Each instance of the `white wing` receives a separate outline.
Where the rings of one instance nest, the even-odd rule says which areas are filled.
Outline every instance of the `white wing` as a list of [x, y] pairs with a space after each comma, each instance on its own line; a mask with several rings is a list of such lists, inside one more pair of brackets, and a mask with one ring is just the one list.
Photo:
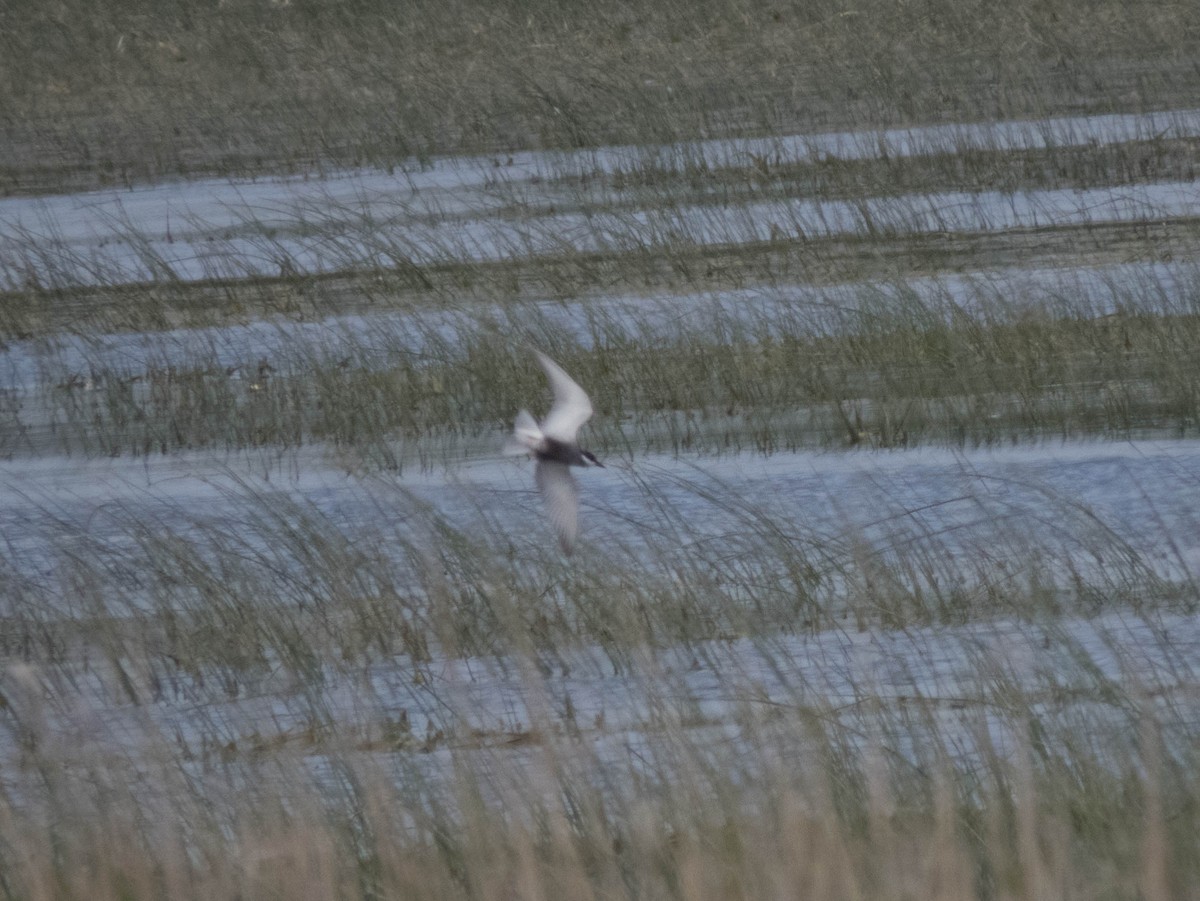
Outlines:
[[528, 411], [521, 409], [517, 415], [514, 426], [514, 431], [504, 445], [503, 453], [507, 455], [519, 455], [533, 452], [543, 439], [543, 434], [532, 415]]
[[552, 525], [557, 533], [564, 553], [571, 554], [578, 529], [578, 490], [577, 485], [566, 464], [555, 462], [538, 461], [535, 472], [535, 479], [537, 486], [543, 497], [546, 511]]
[[535, 352], [550, 381], [554, 396], [554, 403], [541, 424], [541, 433], [563, 442], [574, 443], [579, 429], [593, 414], [593, 407], [587, 394], [567, 373], [552, 360], [539, 352]]

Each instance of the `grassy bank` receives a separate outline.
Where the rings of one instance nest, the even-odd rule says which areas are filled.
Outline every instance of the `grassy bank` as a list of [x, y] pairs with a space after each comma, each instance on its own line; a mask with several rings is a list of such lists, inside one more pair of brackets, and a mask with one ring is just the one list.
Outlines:
[[326, 165], [388, 164], [429, 154], [669, 141], [684, 138], [950, 120], [1041, 117], [1058, 113], [1136, 111], [1192, 104], [1200, 86], [1193, 65], [1200, 33], [1195, 5], [1183, 2], [1147, 4], [1136, 0], [1077, 0], [1062, 5], [868, 1], [789, 6], [736, 0], [661, 4], [638, 10], [621, 3], [409, 3], [241, 2], [204, 6], [131, 2], [45, 4], [13, 0], [0, 15], [0, 134], [7, 149], [0, 174], [7, 191], [119, 185], [174, 176], [317, 170]]

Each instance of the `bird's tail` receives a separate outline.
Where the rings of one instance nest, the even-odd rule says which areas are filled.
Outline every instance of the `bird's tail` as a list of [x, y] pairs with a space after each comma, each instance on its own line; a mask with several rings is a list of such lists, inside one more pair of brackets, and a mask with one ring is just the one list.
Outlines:
[[513, 434], [509, 437], [504, 446], [503, 453], [507, 455], [518, 455], [531, 453], [543, 440], [543, 435], [534, 418], [527, 410], [521, 410], [516, 417]]

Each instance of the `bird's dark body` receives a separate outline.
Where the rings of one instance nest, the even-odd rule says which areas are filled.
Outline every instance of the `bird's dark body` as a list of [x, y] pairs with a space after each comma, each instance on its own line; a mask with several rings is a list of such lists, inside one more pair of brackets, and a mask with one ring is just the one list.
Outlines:
[[591, 465], [603, 467], [589, 451], [581, 450], [576, 444], [564, 442], [544, 435], [540, 444], [534, 451], [536, 459], [543, 462], [559, 463], [571, 466], [585, 467]]

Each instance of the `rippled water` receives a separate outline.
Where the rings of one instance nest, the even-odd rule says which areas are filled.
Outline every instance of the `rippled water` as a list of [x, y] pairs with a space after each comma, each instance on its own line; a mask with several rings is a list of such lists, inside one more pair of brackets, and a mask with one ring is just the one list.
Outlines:
[[[1200, 720], [1194, 697], [1200, 633], [1195, 616], [1147, 597], [1143, 610], [1130, 578], [1127, 610], [1071, 611], [1035, 623], [989, 610], [975, 622], [908, 626], [836, 618], [765, 636], [627, 649], [619, 667], [605, 648], [582, 646], [528, 662], [511, 656], [403, 658], [351, 667], [323, 659], [302, 686], [280, 668], [223, 697], [221, 687], [179, 677], [145, 705], [130, 703], [98, 656], [62, 661], [38, 674], [57, 703], [45, 716], [65, 748], [83, 758], [167, 740], [193, 765], [210, 743], [293, 736], [321, 717], [348, 736], [364, 737], [386, 718], [402, 719], [417, 737], [445, 731], [459, 745], [428, 744], [430, 770], [550, 726], [589, 744], [600, 759], [649, 773], [653, 750], [686, 724], [696, 748], [737, 755], [754, 741], [748, 709], [801, 710], [822, 710], [864, 740], [885, 721], [870, 710], [915, 710], [897, 753], [919, 759], [918, 745], [948, 740], [968, 759], [982, 733], [999, 746], [1012, 739], [1011, 722], [991, 707], [1006, 685], [1032, 694], [1037, 712], [1053, 711], [1060, 721], [1122, 722], [1104, 687], [1109, 680], [1147, 693], [1189, 737]], [[199, 182], [69, 197], [0, 200], [0, 288], [36, 278], [106, 284], [149, 278], [201, 279], [425, 260], [503, 259], [578, 250], [635, 249], [647, 242], [731, 243], [838, 234], [985, 230], [1189, 218], [1200, 214], [1200, 189], [1189, 183], [1115, 189], [956, 193], [829, 202], [779, 200], [599, 213], [550, 210], [563, 197], [553, 178], [631, 168], [740, 165], [766, 154], [775, 162], [1057, 146], [1200, 134], [1200, 112], [1177, 113], [930, 128], [490, 159], [443, 161], [411, 172], [343, 174], [323, 180], [267, 179], [252, 183]], [[779, 563], [743, 541], [766, 518], [782, 544], [829, 550], [830, 558], [874, 557], [914, 583], [957, 572], [1046, 570], [1050, 587], [1084, 595], [1091, 584], [1131, 577], [1192, 591], [1200, 578], [1200, 443], [1164, 442], [1046, 444], [1000, 451], [734, 455], [698, 460], [661, 456], [608, 460], [609, 469], [581, 473], [583, 559], [645, 573], [686, 552], [692, 561], [738, 549], [751, 576]], [[200, 536], [265, 555], [273, 551], [261, 515], [312, 516], [346, 544], [386, 555], [402, 541], [429, 540], [428, 521], [439, 518], [469, 535], [512, 536], [513, 566], [553, 545], [527, 462], [502, 461], [487, 448], [454, 468], [358, 478], [337, 463], [335, 448], [310, 447], [130, 460], [46, 456], [0, 461], [1, 613], [11, 613], [31, 584], [50, 600], [34, 613], [49, 623], [139, 612], [139, 577], [119, 567], [146, 534], [188, 542]], [[130, 374], [173, 366], [234, 367], [263, 356], [285, 369], [354, 352], [357, 365], [382, 365], [433, 340], [453, 342], [530, 310], [586, 341], [594, 323], [664, 334], [711, 319], [836, 331], [861, 310], [917, 301], [936, 311], [1033, 308], [1094, 317], [1120, 310], [1195, 312], [1197, 266], [1185, 261], [944, 274], [883, 284], [801, 285], [689, 295], [595, 296], [564, 304], [528, 300], [514, 313], [501, 307], [331, 317], [316, 323], [271, 322], [134, 335], [62, 335], [0, 349], [0, 386], [5, 404], [20, 405], [31, 388], [100, 369]], [[104, 612], [86, 606], [88, 588], [61, 574], [77, 553], [113, 566], [104, 576], [129, 588]], [[520, 220], [489, 215], [516, 197], [529, 209]], [[20, 757], [15, 732], [2, 732], [0, 758]], [[293, 578], [294, 547], [278, 554], [279, 579]], [[835, 566], [819, 575], [839, 588]]]
[[[626, 170], [631, 163], [679, 168], [690, 164], [746, 166], [756, 156], [782, 162], [819, 158], [927, 155], [991, 147], [999, 150], [1193, 136], [1200, 132], [1200, 113], [1191, 110], [1135, 116], [1107, 116], [905, 129], [876, 133], [799, 136], [753, 142], [707, 142], [671, 148], [607, 148], [570, 155], [526, 155], [500, 167], [491, 159], [449, 160], [417, 172], [347, 172], [324, 179], [265, 179], [247, 183], [208, 180], [58, 197], [0, 199], [0, 287], [18, 287], [33, 280], [48, 284], [112, 284], [159, 279], [200, 280], [436, 262], [501, 260], [567, 252], [629, 251], [678, 242], [706, 245], [841, 235], [964, 232], [1190, 218], [1200, 213], [1200, 189], [1191, 183], [1134, 185], [1116, 189], [950, 192], [848, 201], [780, 200], [671, 205], [634, 197], [612, 209], [602, 203], [593, 211], [575, 212], [541, 172], [565, 176]], [[524, 214], [494, 216], [515, 198]]]

